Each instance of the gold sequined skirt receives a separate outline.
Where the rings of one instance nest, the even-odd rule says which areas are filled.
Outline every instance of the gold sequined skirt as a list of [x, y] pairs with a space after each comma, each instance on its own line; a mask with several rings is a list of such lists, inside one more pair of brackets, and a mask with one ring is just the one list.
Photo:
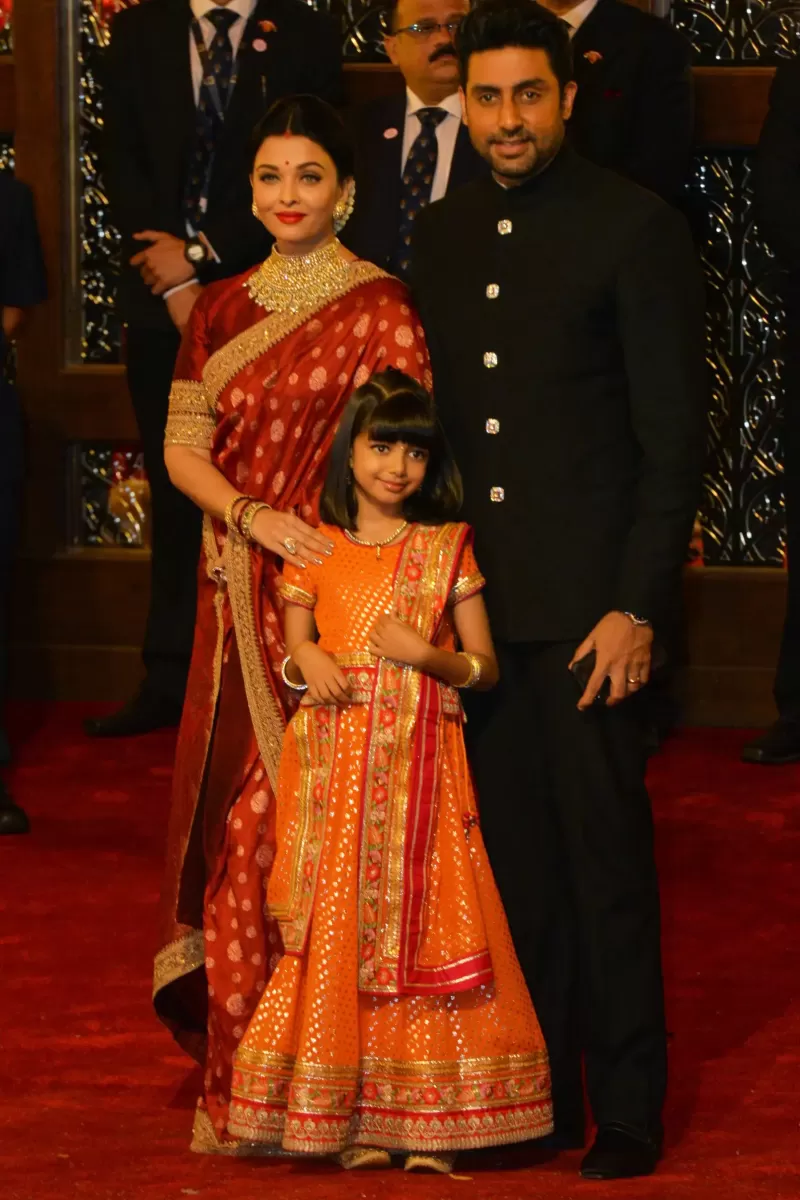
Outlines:
[[[235, 1058], [228, 1132], [242, 1140], [313, 1154], [338, 1152], [350, 1145], [374, 1145], [398, 1152], [466, 1149], [527, 1140], [552, 1131], [548, 1061], [541, 1031], [513, 948], [505, 916], [474, 815], [476, 807], [466, 763], [461, 726], [457, 719], [444, 719], [440, 744], [438, 811], [430, 866], [431, 884], [425, 919], [435, 923], [439, 906], [456, 907], [465, 923], [473, 917], [486, 927], [493, 972], [492, 984], [453, 994], [381, 996], [358, 991], [358, 869], [363, 761], [368, 715], [366, 705], [355, 705], [340, 716], [336, 759], [310, 932], [302, 955], [283, 957], [269, 981]], [[474, 883], [469, 892], [480, 911], [471, 915], [448, 872], [448, 847], [467, 836]], [[284, 756], [279, 789], [297, 787], [296, 766]]]

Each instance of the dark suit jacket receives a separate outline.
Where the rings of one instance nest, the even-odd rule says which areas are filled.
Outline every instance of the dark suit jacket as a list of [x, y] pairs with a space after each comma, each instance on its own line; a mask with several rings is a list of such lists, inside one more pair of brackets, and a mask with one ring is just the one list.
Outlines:
[[[153, 297], [127, 261], [142, 246], [130, 240], [134, 232], [152, 228], [185, 237], [182, 206], [188, 159], [195, 140], [195, 112], [189, 43], [191, 14], [188, 0], [150, 0], [145, 4], [121, 11], [114, 19], [112, 37], [106, 58], [104, 172], [114, 219], [122, 235], [123, 270], [119, 291], [119, 309], [124, 320], [139, 325], [172, 329], [163, 299]], [[333, 23], [298, 0], [259, 0], [240, 44], [238, 80], [227, 111], [211, 177], [207, 217], [203, 228], [222, 264], [209, 264], [198, 272], [202, 282], [233, 275], [262, 259], [269, 247], [269, 237], [251, 213], [252, 195], [249, 179], [248, 143], [254, 126], [275, 98], [295, 92], [313, 92], [331, 101], [339, 98], [341, 63], [340, 37]], [[266, 52], [253, 50], [252, 41], [260, 36], [269, 44]], [[257, 22], [273, 21], [276, 31], [262, 35]]]
[[[341, 235], [343, 243], [360, 257], [384, 267], [388, 266], [393, 252], [400, 221], [401, 162], [407, 102], [405, 90], [401, 95], [389, 97], [356, 110], [351, 118], [357, 149], [356, 202], [353, 215]], [[473, 148], [466, 130], [462, 123], [457, 136], [448, 183], [448, 192], [488, 173], [489, 169]], [[398, 135], [390, 139], [384, 138], [384, 131], [391, 128], [398, 129]]]
[[[770, 103], [758, 146], [755, 195], [756, 213], [760, 230], [789, 272], [786, 289], [787, 310], [791, 326], [791, 338], [800, 342], [800, 58], [794, 58], [779, 65], [770, 93]], [[796, 346], [795, 357], [800, 357], [800, 346]]]
[[[503, 189], [490, 180], [469, 185], [423, 211], [416, 222], [412, 283], [431, 351], [436, 402], [465, 480], [465, 519], [475, 526], [477, 559], [487, 578], [487, 602], [496, 637], [509, 641], [569, 641], [582, 639], [607, 610], [632, 611], [662, 625], [675, 596], [699, 496], [705, 430], [704, 307], [699, 269], [685, 220], [656, 196], [564, 148], [546, 171], [521, 187]], [[503, 502], [492, 502], [490, 488], [505, 490]], [[490, 417], [501, 423], [494, 436], [485, 427]], [[499, 356], [495, 367], [485, 366], [485, 352]], [[496, 299], [486, 296], [489, 283], [500, 287]]]
[[[573, 37], [574, 76], [579, 88], [569, 128], [572, 145], [586, 158], [617, 171], [673, 203], [677, 200], [687, 179], [693, 138], [693, 91], [689, 42], [663, 19], [645, 13], [619, 0], [601, 0]], [[585, 55], [598, 52], [602, 57], [593, 62]]]

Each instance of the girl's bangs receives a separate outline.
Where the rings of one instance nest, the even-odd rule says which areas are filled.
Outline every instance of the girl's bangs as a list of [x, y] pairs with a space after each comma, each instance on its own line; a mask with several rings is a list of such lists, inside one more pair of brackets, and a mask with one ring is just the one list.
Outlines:
[[400, 442], [430, 451], [437, 445], [439, 438], [436, 420], [429, 405], [420, 402], [418, 397], [407, 393], [393, 396], [378, 404], [364, 423], [364, 430], [372, 440], [391, 444]]

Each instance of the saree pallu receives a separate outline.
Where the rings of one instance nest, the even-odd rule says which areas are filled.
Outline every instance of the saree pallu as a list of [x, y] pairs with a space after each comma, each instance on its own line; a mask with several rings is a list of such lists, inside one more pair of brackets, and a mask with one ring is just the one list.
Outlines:
[[[176, 759], [165, 884], [162, 893], [161, 940], [153, 973], [156, 1011], [182, 1046], [205, 1065], [204, 1094], [196, 1124], [195, 1149], [213, 1151], [237, 1150], [226, 1137], [232, 1054], [283, 951], [278, 926], [265, 911], [265, 892], [274, 851], [274, 793], [283, 734], [293, 704], [280, 679], [283, 644], [280, 600], [275, 592], [280, 563], [274, 556], [227, 532], [221, 522], [205, 519], [194, 649]], [[346, 284], [322, 303], [298, 313], [265, 313], [248, 294], [245, 276], [208, 287], [194, 309], [177, 362], [166, 442], [209, 449], [213, 463], [237, 489], [317, 524], [317, 502], [336, 425], [350, 393], [375, 371], [393, 365], [429, 386], [428, 360], [422, 332], [403, 285], [371, 264], [355, 262]]]
[[[290, 722], [281, 761], [277, 809], [277, 851], [267, 892], [269, 912], [279, 923], [285, 950], [235, 1056], [229, 1129], [233, 1135], [293, 1152], [330, 1153], [358, 1143], [396, 1151], [465, 1149], [534, 1138], [552, 1129], [547, 1055], [483, 846], [463, 738], [458, 693], [427, 675], [371, 656], [360, 648], [334, 656], [352, 685], [350, 707], [303, 704]], [[430, 641], [454, 649], [448, 598], [470, 595], [483, 581], [471, 570], [456, 584], [468, 532], [463, 525], [413, 527], [393, 563], [386, 551], [392, 609]], [[320, 645], [341, 651], [340, 640], [325, 634], [337, 600], [345, 621], [351, 601], [343, 574], [349, 564], [337, 547], [332, 559], [315, 572]], [[288, 600], [304, 604], [305, 583], [284, 585]], [[381, 595], [364, 587], [365, 604], [373, 614], [383, 606]], [[351, 627], [370, 624], [350, 615]]]

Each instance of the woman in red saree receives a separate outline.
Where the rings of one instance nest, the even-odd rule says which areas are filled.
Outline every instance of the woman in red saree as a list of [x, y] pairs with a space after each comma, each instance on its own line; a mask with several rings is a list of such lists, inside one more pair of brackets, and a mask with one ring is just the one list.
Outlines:
[[376, 370], [392, 364], [421, 380], [429, 373], [423, 336], [404, 285], [371, 264], [354, 259], [336, 240], [334, 230], [351, 205], [353, 153], [345, 128], [333, 110], [313, 97], [297, 97], [274, 105], [254, 135], [254, 212], [277, 238], [272, 256], [255, 272], [207, 287], [195, 306], [179, 353], [166, 434], [166, 461], [173, 482], [203, 508], [205, 517], [194, 650], [176, 760], [160, 944], [154, 971], [154, 1006], [181, 1045], [205, 1066], [204, 1089], [196, 1114], [193, 1149], [203, 1152], [247, 1153], [227, 1132], [232, 1056], [282, 951], [279, 928], [265, 913], [265, 891], [274, 852], [274, 792], [284, 729], [293, 704], [279, 672], [284, 651], [280, 605], [276, 587], [283, 559], [303, 571], [331, 549], [329, 540], [317, 534], [318, 498], [336, 425], [349, 395]]

